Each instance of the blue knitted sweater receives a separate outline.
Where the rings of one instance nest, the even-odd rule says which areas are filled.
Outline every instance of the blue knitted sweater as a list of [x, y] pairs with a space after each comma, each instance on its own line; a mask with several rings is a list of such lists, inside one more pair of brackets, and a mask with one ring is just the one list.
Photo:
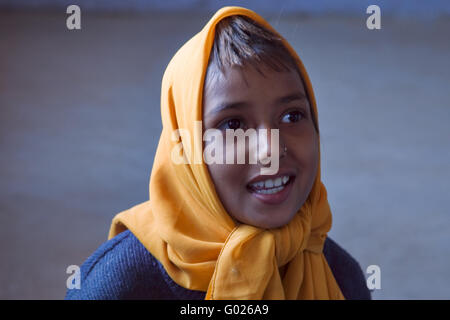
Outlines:
[[[171, 299], [187, 299], [191, 300], [204, 299], [205, 292], [186, 289], [180, 286], [171, 279], [161, 264], [142, 244], [128, 229], [102, 244], [84, 263], [81, 267], [81, 289], [68, 289], [65, 298], [74, 300], [91, 299]], [[370, 292], [367, 287], [363, 273], [357, 261], [334, 241], [327, 237], [324, 246], [324, 254], [336, 280], [342, 292], [346, 299], [371, 299]]]

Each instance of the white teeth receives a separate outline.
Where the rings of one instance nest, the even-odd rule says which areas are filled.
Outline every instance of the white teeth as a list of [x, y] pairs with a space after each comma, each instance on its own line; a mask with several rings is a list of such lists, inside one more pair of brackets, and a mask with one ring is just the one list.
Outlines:
[[261, 181], [254, 184], [254, 186], [256, 186], [258, 188], [263, 188], [265, 184], [264, 185], [264, 181]]
[[284, 189], [285, 187], [286, 186], [282, 186], [278, 187], [270, 189], [266, 189], [256, 190], [257, 193], [268, 194], [273, 194], [278, 192]]
[[[251, 187], [259, 191], [265, 191], [260, 193], [274, 193], [273, 191], [277, 192], [276, 190], [280, 191], [289, 180], [289, 176], [283, 176], [275, 179], [268, 179], [264, 181], [261, 181], [251, 184]], [[270, 191], [271, 192], [266, 192], [266, 191]]]
[[282, 182], [282, 178], [280, 177], [276, 179], [274, 183], [274, 186], [277, 187], [281, 186]]

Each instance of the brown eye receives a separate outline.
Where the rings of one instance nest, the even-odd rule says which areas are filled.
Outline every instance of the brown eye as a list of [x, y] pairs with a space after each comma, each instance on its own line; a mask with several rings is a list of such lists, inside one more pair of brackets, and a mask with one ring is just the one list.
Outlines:
[[235, 130], [239, 128], [241, 124], [240, 120], [236, 119], [233, 119], [229, 120], [227, 124], [230, 129], [235, 129]]
[[282, 118], [282, 122], [285, 123], [294, 123], [300, 121], [303, 116], [301, 112], [297, 111], [293, 111], [286, 113]]
[[241, 120], [237, 119], [228, 119], [230, 120], [226, 120], [220, 127], [222, 129], [229, 129], [236, 130], [240, 128], [242, 128], [243, 125]]

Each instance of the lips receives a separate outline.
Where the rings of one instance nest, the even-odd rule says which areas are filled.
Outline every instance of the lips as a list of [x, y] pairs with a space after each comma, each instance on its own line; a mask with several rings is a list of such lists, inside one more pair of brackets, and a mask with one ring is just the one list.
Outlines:
[[283, 176], [275, 178], [271, 178], [256, 182], [252, 183], [248, 185], [250, 189], [254, 190], [255, 192], [259, 192], [264, 194], [268, 194], [275, 193], [282, 190], [286, 185], [289, 181], [290, 177], [287, 175], [283, 175]]
[[259, 176], [247, 184], [247, 188], [250, 193], [256, 198], [264, 203], [269, 204], [279, 204], [283, 202], [287, 198], [292, 187], [293, 182], [296, 176], [292, 174], [286, 173], [281, 173], [277, 175], [269, 178], [266, 176]]

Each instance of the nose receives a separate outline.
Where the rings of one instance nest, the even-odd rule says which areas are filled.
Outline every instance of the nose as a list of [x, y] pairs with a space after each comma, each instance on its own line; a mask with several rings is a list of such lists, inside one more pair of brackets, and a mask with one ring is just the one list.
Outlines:
[[280, 147], [279, 149], [280, 141], [279, 128], [270, 128], [267, 126], [262, 127], [258, 128], [258, 148], [257, 153], [259, 161], [262, 165], [269, 165], [271, 160], [274, 157], [280, 158]]

